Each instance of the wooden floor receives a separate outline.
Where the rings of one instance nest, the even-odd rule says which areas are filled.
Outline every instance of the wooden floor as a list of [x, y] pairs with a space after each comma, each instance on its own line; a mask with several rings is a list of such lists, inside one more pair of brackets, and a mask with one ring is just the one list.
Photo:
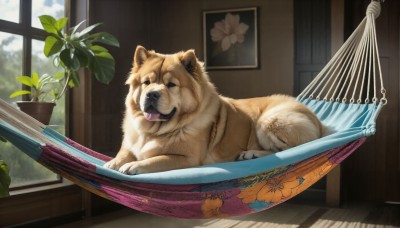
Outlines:
[[219, 228], [238, 227], [242, 228], [277, 227], [281, 228], [288, 227], [358, 227], [362, 228], [383, 227], [400, 227], [400, 205], [387, 204], [379, 205], [361, 205], [359, 204], [342, 208], [330, 208], [287, 203], [284, 203], [269, 210], [246, 216], [222, 219], [192, 220], [175, 219], [163, 218], [141, 213], [127, 209], [115, 212], [88, 220], [62, 226], [64, 228], [90, 227], [103, 228], [110, 227], [114, 228], [123, 227], [170, 228], [202, 227]]

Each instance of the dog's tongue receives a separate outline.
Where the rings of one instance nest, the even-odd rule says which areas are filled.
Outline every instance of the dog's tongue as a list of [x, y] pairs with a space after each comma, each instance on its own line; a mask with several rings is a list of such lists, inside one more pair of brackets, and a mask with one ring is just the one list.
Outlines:
[[157, 121], [159, 119], [160, 115], [160, 113], [144, 113], [145, 118], [149, 121]]

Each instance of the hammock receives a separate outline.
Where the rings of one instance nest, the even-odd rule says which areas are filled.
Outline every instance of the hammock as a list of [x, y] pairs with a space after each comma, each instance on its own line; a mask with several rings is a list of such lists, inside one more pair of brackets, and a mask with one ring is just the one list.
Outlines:
[[0, 134], [39, 163], [93, 193], [131, 208], [144, 212], [166, 217], [187, 218], [209, 218], [244, 215], [264, 210], [281, 203], [300, 193], [316, 182], [352, 153], [366, 140], [365, 138], [375, 133], [375, 121], [380, 110], [387, 102], [383, 85], [376, 38], [374, 21], [380, 11], [380, 3], [373, 1], [368, 7], [366, 17], [322, 71], [297, 98], [314, 111], [324, 124], [331, 129], [333, 133], [314, 141], [271, 155], [247, 161], [231, 162], [163, 172], [130, 176], [103, 167], [103, 164], [111, 158], [91, 150], [63, 136], [32, 118], [0, 99]]

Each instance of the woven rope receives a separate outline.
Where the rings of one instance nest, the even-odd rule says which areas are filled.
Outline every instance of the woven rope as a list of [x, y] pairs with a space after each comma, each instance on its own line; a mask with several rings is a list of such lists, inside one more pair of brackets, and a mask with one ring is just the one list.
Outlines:
[[375, 24], [375, 19], [379, 16], [381, 9], [379, 1], [372, 1], [367, 8], [365, 17], [360, 24], [333, 57], [309, 85], [301, 93], [297, 98], [307, 98], [319, 100], [340, 102], [347, 103], [379, 103], [386, 104], [387, 100], [385, 95], [386, 91], [384, 87], [376, 35]]

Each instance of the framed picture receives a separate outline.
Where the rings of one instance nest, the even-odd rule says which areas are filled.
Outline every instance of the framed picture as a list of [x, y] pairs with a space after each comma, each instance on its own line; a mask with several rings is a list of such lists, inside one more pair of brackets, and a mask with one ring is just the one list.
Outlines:
[[204, 52], [204, 58], [206, 69], [230, 69], [253, 68], [257, 68], [258, 66], [257, 28], [257, 8], [253, 7], [251, 8], [247, 8], [211, 11], [203, 11], [203, 30]]

